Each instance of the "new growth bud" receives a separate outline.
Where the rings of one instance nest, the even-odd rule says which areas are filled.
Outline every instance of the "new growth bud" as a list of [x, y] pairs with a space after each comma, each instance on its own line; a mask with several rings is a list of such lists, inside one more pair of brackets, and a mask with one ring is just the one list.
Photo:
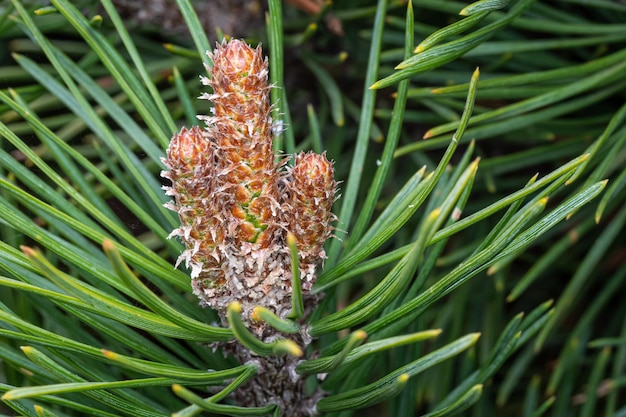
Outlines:
[[273, 338], [273, 333], [265, 324], [251, 319], [250, 314], [255, 306], [264, 306], [283, 319], [291, 310], [291, 269], [290, 252], [286, 240], [288, 231], [295, 236], [301, 261], [303, 291], [308, 292], [315, 281], [315, 271], [325, 256], [323, 246], [333, 231], [331, 224], [336, 218], [331, 211], [337, 185], [334, 180], [332, 163], [323, 155], [303, 153], [296, 156], [294, 166], [288, 169], [273, 152], [273, 126], [269, 93], [267, 60], [263, 58], [261, 48], [254, 49], [238, 39], [219, 44], [210, 55], [213, 61], [210, 78], [201, 76], [202, 83], [214, 90], [201, 96], [213, 103], [212, 116], [198, 116], [207, 123], [205, 128], [184, 128], [172, 138], [164, 163], [169, 170], [162, 175], [173, 182], [166, 190], [175, 200], [166, 206], [179, 214], [182, 225], [171, 234], [180, 237], [186, 248], [180, 258], [191, 269], [192, 287], [202, 304], [215, 308], [225, 320], [228, 305], [233, 302], [241, 303], [245, 323], [261, 338]]
[[301, 268], [305, 274], [303, 278], [303, 288], [309, 290], [315, 279], [315, 268], [326, 257], [323, 248], [324, 243], [331, 235], [332, 229], [331, 224], [336, 218], [331, 210], [335, 197], [337, 184], [334, 179], [334, 172], [332, 163], [327, 159], [325, 153], [321, 155], [310, 152], [296, 155], [294, 166], [290, 171], [290, 181], [286, 183], [290, 195], [289, 204], [291, 208], [289, 218], [289, 228], [296, 238], [301, 262]]
[[182, 128], [180, 132], [173, 137], [167, 152], [167, 157], [163, 161], [169, 171], [163, 172], [162, 176], [169, 179], [172, 183], [172, 187], [165, 187], [166, 194], [175, 197], [175, 204], [169, 203], [165, 206], [178, 212], [181, 222], [181, 226], [173, 231], [169, 236], [179, 236], [188, 249], [178, 258], [177, 265], [184, 260], [187, 267], [191, 269], [192, 280], [201, 276], [208, 277], [214, 274], [211, 280], [216, 283], [222, 278], [218, 275], [213, 273], [219, 269], [220, 258], [216, 254], [216, 247], [224, 241], [224, 231], [217, 226], [220, 222], [218, 208], [212, 202], [212, 194], [215, 188], [215, 157], [213, 143], [206, 138], [204, 130], [198, 127], [194, 127], [190, 129]]

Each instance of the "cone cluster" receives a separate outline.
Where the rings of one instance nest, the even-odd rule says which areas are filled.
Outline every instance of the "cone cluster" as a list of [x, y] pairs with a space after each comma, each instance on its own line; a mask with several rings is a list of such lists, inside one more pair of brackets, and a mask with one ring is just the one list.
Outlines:
[[191, 272], [193, 290], [203, 304], [212, 307], [225, 317], [226, 308], [231, 301], [239, 301], [252, 329], [261, 335], [264, 327], [248, 318], [253, 307], [263, 305], [283, 318], [291, 309], [291, 261], [286, 239], [287, 231], [296, 235], [300, 259], [302, 287], [307, 292], [315, 282], [315, 270], [325, 257], [323, 244], [332, 234], [332, 222], [336, 219], [331, 210], [336, 194], [333, 165], [324, 154], [304, 153], [296, 155], [293, 167], [288, 167], [286, 157], [278, 158], [273, 149], [273, 127], [269, 94], [267, 59], [263, 59], [261, 47], [254, 49], [238, 39], [220, 43], [210, 55], [214, 65], [209, 69], [211, 77], [201, 77], [202, 84], [212, 87], [212, 93], [206, 93], [199, 97], [213, 102], [212, 115], [198, 117], [206, 123], [206, 127], [183, 128], [173, 137], [163, 161], [168, 170], [161, 174], [173, 183], [164, 189], [174, 200], [165, 206], [178, 213], [182, 225], [170, 234], [181, 238], [186, 247], [177, 264], [184, 261]]

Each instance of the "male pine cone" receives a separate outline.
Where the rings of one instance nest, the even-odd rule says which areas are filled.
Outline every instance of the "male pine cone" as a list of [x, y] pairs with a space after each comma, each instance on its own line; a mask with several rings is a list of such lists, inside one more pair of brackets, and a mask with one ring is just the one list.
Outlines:
[[332, 222], [336, 219], [331, 210], [336, 194], [333, 165], [323, 154], [303, 153], [296, 156], [293, 167], [287, 168], [283, 158], [277, 158], [273, 151], [273, 134], [268, 79], [268, 64], [259, 46], [255, 50], [239, 39], [220, 43], [210, 55], [213, 61], [210, 78], [201, 77], [202, 83], [211, 87], [213, 91], [200, 97], [213, 103], [212, 116], [197, 116], [206, 123], [206, 127], [184, 128], [174, 136], [163, 161], [168, 170], [161, 174], [173, 183], [164, 189], [175, 199], [166, 206], [179, 214], [181, 225], [170, 236], [179, 236], [187, 248], [177, 262], [184, 261], [191, 272], [193, 290], [203, 304], [215, 308], [225, 320], [227, 306], [234, 301], [241, 303], [247, 324], [260, 336], [271, 337], [264, 326], [249, 319], [254, 306], [262, 305], [283, 318], [291, 310], [291, 259], [286, 239], [287, 231], [296, 236], [300, 259], [302, 287], [307, 292], [315, 281], [315, 270], [325, 257], [323, 244], [332, 234]]

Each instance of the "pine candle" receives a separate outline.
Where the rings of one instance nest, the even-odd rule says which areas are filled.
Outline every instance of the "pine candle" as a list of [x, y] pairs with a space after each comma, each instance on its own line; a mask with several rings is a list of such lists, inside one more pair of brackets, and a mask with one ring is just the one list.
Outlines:
[[231, 40], [217, 45], [211, 56], [214, 66], [209, 69], [211, 78], [201, 77], [202, 83], [212, 88], [212, 93], [205, 93], [200, 97], [213, 103], [212, 116], [197, 116], [206, 123], [206, 128], [184, 128], [174, 136], [163, 162], [169, 170], [162, 174], [173, 183], [165, 191], [175, 199], [166, 206], [179, 214], [182, 226], [172, 232], [172, 236], [179, 236], [187, 248], [177, 262], [184, 261], [191, 272], [193, 290], [203, 304], [217, 310], [224, 319], [227, 306], [234, 300], [242, 304], [244, 318], [252, 331], [262, 338], [273, 336], [273, 332], [249, 317], [252, 309], [259, 305], [268, 308], [280, 317], [285, 317], [291, 308], [291, 261], [286, 239], [287, 231], [296, 236], [300, 260], [302, 288], [306, 296], [315, 281], [316, 269], [325, 257], [323, 243], [331, 236], [335, 217], [331, 211], [336, 192], [333, 167], [324, 154], [302, 153], [296, 156], [293, 167], [286, 168], [285, 158], [277, 158], [273, 151], [273, 134], [268, 79], [268, 64], [259, 46], [255, 50], [241, 40]]

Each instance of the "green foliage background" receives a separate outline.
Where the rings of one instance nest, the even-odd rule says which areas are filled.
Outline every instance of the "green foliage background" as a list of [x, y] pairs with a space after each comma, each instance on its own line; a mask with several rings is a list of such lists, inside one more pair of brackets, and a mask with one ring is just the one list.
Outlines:
[[[301, 149], [325, 150], [334, 161], [343, 196], [336, 209], [340, 222], [316, 290], [326, 292], [324, 302], [310, 319], [310, 333], [318, 337], [308, 349], [319, 351], [322, 359], [302, 362], [301, 373], [330, 373], [322, 386], [330, 395], [318, 405], [324, 416], [361, 414], [398, 416], [439, 415], [504, 416], [625, 416], [626, 352], [625, 287], [626, 155], [626, 4], [603, 0], [484, 0], [471, 5], [452, 1], [416, 0], [411, 9], [404, 1], [345, 1], [311, 15], [271, 0], [267, 29], [247, 34], [249, 43], [262, 42], [270, 60], [276, 116], [287, 127], [276, 148], [289, 154]], [[274, 408], [244, 410], [222, 399], [256, 370], [214, 353], [209, 343], [232, 338], [230, 331], [216, 326], [216, 315], [197, 306], [186, 272], [172, 267], [182, 245], [166, 238], [178, 219], [163, 207], [159, 162], [172, 134], [182, 125], [198, 124], [195, 114], [207, 114], [198, 79], [211, 46], [188, 1], [177, 1], [192, 36], [121, 20], [111, 2], [52, 0], [52, 7], [43, 9], [17, 0], [0, 4], [0, 388], [5, 397], [4, 415], [44, 416], [115, 415], [272, 415]], [[369, 342], [353, 350], [336, 370], [329, 364], [348, 342], [358, 328], [367, 331]], [[331, 30], [332, 22], [341, 22], [343, 35]]]

